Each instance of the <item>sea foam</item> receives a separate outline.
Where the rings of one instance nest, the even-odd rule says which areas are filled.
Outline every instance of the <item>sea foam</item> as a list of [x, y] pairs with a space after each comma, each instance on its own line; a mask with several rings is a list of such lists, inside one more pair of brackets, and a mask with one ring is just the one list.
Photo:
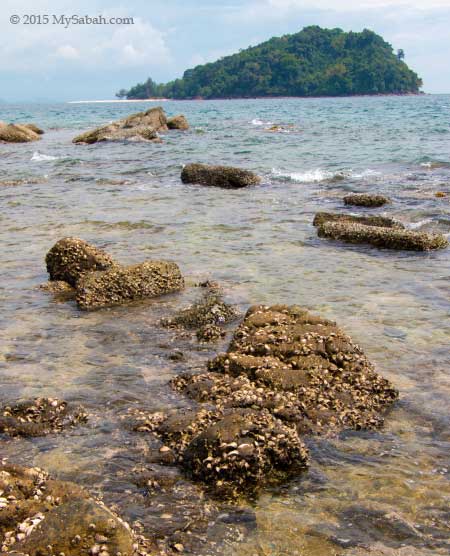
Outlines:
[[59, 157], [43, 154], [36, 151], [31, 158], [31, 161], [40, 162], [57, 160]]

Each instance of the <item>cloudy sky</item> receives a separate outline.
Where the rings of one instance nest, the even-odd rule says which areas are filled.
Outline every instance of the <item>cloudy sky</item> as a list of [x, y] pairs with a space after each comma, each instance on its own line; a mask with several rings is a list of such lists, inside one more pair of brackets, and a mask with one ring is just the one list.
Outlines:
[[[161, 83], [182, 75], [185, 69], [259, 43], [273, 36], [296, 32], [305, 26], [314, 24], [357, 31], [368, 28], [378, 32], [396, 48], [404, 48], [407, 63], [423, 77], [425, 91], [432, 93], [450, 93], [450, 0], [120, 0], [0, 0], [0, 99], [8, 101], [48, 101], [113, 98], [117, 89], [126, 88], [150, 76]], [[134, 25], [59, 25], [53, 23], [53, 15], [103, 17], [108, 20], [114, 17], [133, 17]], [[49, 16], [50, 24], [23, 24], [25, 15]], [[13, 25], [9, 18], [17, 14], [22, 22]]]

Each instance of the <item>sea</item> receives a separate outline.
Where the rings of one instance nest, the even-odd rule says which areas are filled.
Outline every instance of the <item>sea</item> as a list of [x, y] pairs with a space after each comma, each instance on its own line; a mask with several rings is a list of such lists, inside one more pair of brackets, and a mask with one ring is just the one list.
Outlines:
[[[386, 554], [434, 555], [450, 553], [450, 248], [424, 253], [382, 250], [318, 238], [312, 223], [316, 211], [392, 216], [410, 229], [450, 234], [450, 95], [403, 96], [306, 99], [299, 98], [163, 102], [167, 115], [186, 114], [192, 129], [166, 133], [161, 144], [138, 142], [77, 145], [71, 141], [78, 133], [154, 106], [150, 103], [0, 104], [0, 121], [36, 123], [46, 131], [39, 142], [0, 145], [0, 404], [45, 395], [84, 405], [91, 416], [87, 424], [61, 434], [37, 438], [0, 438], [0, 456], [21, 465], [42, 467], [59, 479], [75, 481], [99, 497], [147, 536], [161, 540], [191, 522], [195, 530], [185, 553], [197, 555], [255, 556], [344, 556], [359, 547], [385, 546]], [[216, 344], [199, 344], [193, 336], [162, 328], [160, 320], [199, 298], [198, 282], [215, 280], [222, 285], [227, 300], [244, 313], [251, 304], [296, 303], [337, 322], [363, 349], [376, 368], [400, 390], [400, 399], [386, 416], [384, 427], [376, 431], [348, 431], [334, 437], [305, 439], [312, 457], [309, 470], [234, 506], [218, 500], [218, 511], [198, 517], [200, 501], [180, 494], [189, 484], [173, 493], [163, 489], [150, 497], [134, 479], [137, 470], [148, 466], [149, 439], [130, 430], [125, 423], [129, 408], [159, 411], [188, 404], [170, 389], [167, 381], [180, 372], [198, 372], [218, 352], [225, 350], [232, 334]], [[52, 245], [64, 236], [76, 236], [105, 249], [125, 265], [149, 259], [176, 260], [186, 278], [187, 286], [183, 293], [126, 306], [86, 313], [38, 288], [48, 279], [44, 257]], [[191, 162], [232, 165], [251, 169], [262, 177], [262, 184], [235, 191], [181, 183], [182, 166]], [[349, 192], [386, 194], [393, 202], [377, 210], [345, 207], [342, 197]]]

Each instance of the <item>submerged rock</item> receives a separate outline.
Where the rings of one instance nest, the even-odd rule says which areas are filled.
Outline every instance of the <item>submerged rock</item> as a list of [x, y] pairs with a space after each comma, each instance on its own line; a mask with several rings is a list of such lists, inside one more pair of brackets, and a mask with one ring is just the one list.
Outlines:
[[[205, 327], [217, 327], [231, 322], [237, 318], [239, 314], [235, 308], [225, 302], [219, 289], [211, 288], [200, 300], [192, 305], [177, 312], [175, 316], [167, 319], [163, 319], [162, 324], [167, 327], [191, 329], [205, 330], [203, 335], [209, 335]], [[214, 336], [213, 328], [209, 328], [209, 332]]]
[[381, 195], [369, 194], [351, 194], [344, 197], [344, 203], [347, 205], [351, 205], [372, 208], [380, 207], [391, 202], [389, 198]]
[[188, 130], [189, 128], [189, 124], [186, 118], [183, 114], [181, 114], [172, 117], [167, 120], [167, 125], [169, 129]]
[[227, 188], [240, 188], [260, 183], [261, 179], [255, 174], [248, 170], [233, 167], [221, 166], [212, 166], [204, 164], [193, 163], [185, 166], [182, 171], [181, 176], [183, 183], [190, 183]]
[[378, 226], [401, 229], [405, 228], [403, 224], [391, 218], [382, 216], [357, 216], [346, 214], [319, 212], [315, 216], [313, 222], [314, 226], [318, 227], [327, 222], [358, 223], [370, 226]]
[[75, 287], [79, 278], [87, 272], [98, 270], [106, 270], [116, 264], [110, 255], [98, 248], [80, 239], [69, 237], [60, 240], [50, 249], [45, 258], [47, 270], [52, 281], [64, 281]]
[[448, 245], [448, 241], [442, 234], [431, 234], [423, 232], [392, 228], [375, 226], [353, 223], [333, 222], [329, 221], [322, 224], [318, 229], [318, 236], [321, 237], [339, 240], [350, 243], [363, 244], [368, 244], [380, 248], [403, 250], [426, 251], [436, 249], [444, 248]]
[[160, 141], [158, 132], [168, 131], [167, 119], [162, 107], [155, 107], [143, 112], [134, 114], [105, 126], [100, 127], [92, 131], [89, 131], [78, 136], [73, 139], [73, 143], [77, 143], [92, 144], [98, 142], [112, 140], [135, 140]]
[[0, 465], [0, 543], [1, 553], [24, 554], [31, 556], [39, 556], [56, 554], [68, 556], [100, 555], [105, 556], [147, 554], [145, 540], [135, 535], [129, 525], [108, 509], [104, 504], [93, 499], [82, 489], [73, 483], [51, 480], [46, 472], [37, 468], [25, 468], [2, 461]]
[[81, 309], [93, 309], [111, 306], [131, 301], [155, 297], [160, 295], [178, 291], [184, 288], [184, 280], [179, 268], [174, 262], [166, 261], [148, 261], [137, 265], [127, 266], [116, 266], [108, 270], [85, 273], [82, 278], [78, 280], [76, 300]]
[[33, 124], [7, 124], [4, 122], [0, 122], [0, 142], [15, 143], [31, 142], [41, 139], [40, 135], [44, 132], [42, 130]]
[[36, 398], [38, 399], [17, 402], [16, 404], [9, 404], [5, 405], [0, 408], [0, 433], [7, 434], [11, 436], [44, 436], [53, 433], [57, 433], [87, 421], [87, 414], [84, 409], [80, 406], [73, 407], [65, 401], [52, 398]]

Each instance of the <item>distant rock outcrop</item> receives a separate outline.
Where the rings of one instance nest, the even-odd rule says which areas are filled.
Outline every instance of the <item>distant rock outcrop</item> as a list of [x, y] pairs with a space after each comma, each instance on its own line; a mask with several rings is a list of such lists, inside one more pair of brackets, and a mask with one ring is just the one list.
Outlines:
[[0, 122], [0, 142], [15, 143], [21, 143], [39, 140], [44, 131], [33, 124], [8, 124], [4, 122]]
[[[159, 132], [168, 131], [169, 127], [166, 115], [162, 107], [154, 107], [144, 112], [136, 113], [117, 121], [82, 134], [73, 139], [73, 143], [91, 144], [103, 141], [126, 140], [138, 140], [160, 142]], [[183, 116], [177, 116], [171, 120], [175, 120], [174, 127], [181, 124], [182, 117], [184, 124], [188, 126], [187, 119]]]

